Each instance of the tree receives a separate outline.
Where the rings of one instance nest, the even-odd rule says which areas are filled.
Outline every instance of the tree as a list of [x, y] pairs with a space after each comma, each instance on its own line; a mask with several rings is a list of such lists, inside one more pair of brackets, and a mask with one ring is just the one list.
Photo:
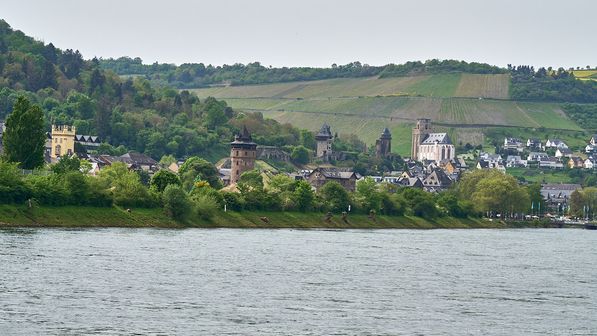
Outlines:
[[187, 195], [179, 185], [169, 184], [165, 189], [162, 197], [164, 206], [164, 210], [168, 215], [177, 220], [182, 220], [187, 218], [191, 211], [192, 207], [191, 203]]
[[335, 181], [331, 181], [326, 183], [320, 188], [319, 193], [322, 198], [326, 204], [326, 207], [331, 211], [341, 212], [347, 210], [350, 204], [350, 200], [349, 195], [342, 185]]
[[204, 159], [194, 156], [186, 160], [180, 167], [178, 172], [184, 189], [189, 190], [193, 187], [194, 183], [197, 178], [208, 182], [211, 187], [217, 190], [222, 188], [222, 184], [219, 177], [219, 173], [215, 166], [208, 161]]
[[163, 192], [168, 185], [176, 185], [181, 186], [181, 181], [177, 175], [165, 169], [161, 169], [156, 173], [154, 175], [151, 179], [150, 186], [159, 192]]
[[366, 177], [366, 178], [357, 182], [356, 187], [356, 191], [355, 195], [359, 203], [364, 210], [368, 212], [372, 210], [379, 212], [381, 207], [381, 203], [382, 199], [380, 193], [377, 189], [377, 184], [371, 177]]
[[81, 161], [75, 156], [70, 157], [66, 156], [60, 158], [58, 162], [51, 167], [52, 171], [57, 174], [64, 174], [70, 172], [78, 172], [81, 167]]
[[43, 115], [41, 108], [37, 105], [32, 105], [26, 97], [20, 96], [14, 105], [12, 113], [8, 117], [6, 121], [6, 130], [3, 136], [5, 155], [8, 161], [19, 163], [19, 166], [24, 169], [32, 169], [43, 166], [44, 162], [45, 137]]
[[526, 189], [520, 186], [513, 176], [501, 174], [497, 176], [490, 176], [480, 179], [472, 195], [472, 199], [479, 212], [497, 212], [503, 215], [516, 213], [525, 211], [529, 209], [530, 197]]
[[314, 195], [311, 185], [307, 182], [303, 180], [296, 182], [295, 189], [293, 193], [293, 197], [296, 206], [299, 210], [303, 211], [307, 211], [311, 209], [313, 205]]
[[303, 146], [297, 146], [293, 148], [291, 155], [292, 161], [298, 164], [305, 164], [309, 163], [310, 156], [309, 154], [309, 150]]

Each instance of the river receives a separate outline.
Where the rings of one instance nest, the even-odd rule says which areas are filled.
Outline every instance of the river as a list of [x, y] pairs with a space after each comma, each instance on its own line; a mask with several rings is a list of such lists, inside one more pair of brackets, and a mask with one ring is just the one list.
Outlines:
[[176, 230], [154, 229], [78, 229], [0, 229], [0, 335], [597, 335], [597, 232], [577, 229], [454, 230], [274, 230], [198, 229]]

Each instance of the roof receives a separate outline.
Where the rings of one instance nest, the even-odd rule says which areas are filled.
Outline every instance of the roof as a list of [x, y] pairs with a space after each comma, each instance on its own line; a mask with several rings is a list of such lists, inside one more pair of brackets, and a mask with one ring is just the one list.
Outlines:
[[257, 144], [252, 141], [252, 137], [245, 124], [243, 127], [240, 133], [236, 135], [233, 142], [231, 142], [231, 145], [244, 145], [257, 146], [255, 145]]
[[391, 139], [391, 134], [388, 128], [386, 126], [383, 131], [380, 137], [382, 139]]
[[425, 138], [422, 143], [423, 144], [435, 144], [436, 142], [440, 144], [451, 144], [451, 141], [447, 133], [429, 133]]
[[320, 172], [323, 176], [327, 178], [338, 179], [349, 179], [356, 175], [353, 171], [343, 170], [342, 170], [335, 168], [317, 168], [310, 173], [312, 174], [318, 172]]
[[573, 152], [568, 148], [558, 148], [558, 150], [556, 150], [563, 154], [570, 154]]
[[325, 138], [329, 139], [333, 138], [330, 127], [325, 121], [324, 123], [319, 131], [316, 136], [318, 138]]
[[488, 162], [484, 160], [480, 160], [479, 162], [478, 160], [478, 164], [480, 168], [489, 168], [489, 162]]
[[552, 184], [542, 184], [541, 187], [544, 190], [558, 190], [556, 191], [565, 190], [571, 190], [573, 191], [578, 189], [582, 189], [581, 185], [579, 184], [571, 184], [556, 183]]
[[440, 169], [436, 169], [423, 180], [423, 184], [426, 186], [448, 186], [452, 184], [452, 180], [445, 174], [443, 170]]
[[145, 165], [157, 165], [158, 163], [157, 161], [147, 155], [136, 152], [130, 152], [120, 156], [123, 162], [132, 164]]
[[99, 137], [98, 136], [86, 135], [82, 135], [78, 134], [76, 135], [75, 136], [75, 140], [81, 142], [87, 142], [96, 143], [100, 143]]

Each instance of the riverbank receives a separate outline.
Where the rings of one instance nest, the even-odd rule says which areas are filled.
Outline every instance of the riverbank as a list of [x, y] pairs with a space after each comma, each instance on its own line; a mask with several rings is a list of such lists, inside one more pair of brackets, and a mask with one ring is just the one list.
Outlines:
[[471, 228], [498, 228], [521, 227], [537, 227], [532, 223], [507, 223], [500, 221], [490, 221], [483, 219], [462, 219], [447, 217], [430, 220], [417, 217], [405, 216], [396, 217], [392, 216], [378, 216], [373, 220], [366, 215], [350, 214], [345, 222], [340, 215], [335, 215], [328, 221], [323, 213], [273, 212], [219, 212], [209, 219], [196, 219], [183, 223], [178, 222], [165, 215], [161, 208], [149, 209], [134, 209], [130, 212], [118, 207], [105, 208], [72, 206], [54, 207], [42, 206], [29, 209], [25, 206], [5, 205], [0, 205], [0, 227], [71, 227], [75, 228], [94, 227], [130, 227], [185, 228], [189, 227], [206, 228], [311, 228], [364, 229], [382, 229], [386, 228], [403, 229]]

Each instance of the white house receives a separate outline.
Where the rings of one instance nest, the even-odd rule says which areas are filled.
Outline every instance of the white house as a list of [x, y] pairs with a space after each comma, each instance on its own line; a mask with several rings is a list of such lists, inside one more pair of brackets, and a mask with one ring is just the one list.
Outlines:
[[556, 139], [548, 139], [545, 145], [545, 147], [552, 148], [568, 148], [568, 147], [562, 140]]
[[520, 139], [507, 137], [504, 140], [504, 149], [509, 150], [515, 150], [521, 153], [524, 149], [524, 145], [523, 143]]
[[527, 161], [522, 159], [520, 156], [516, 155], [509, 155], [506, 159], [506, 167], [510, 168], [517, 167], [527, 167]]
[[532, 149], [542, 149], [542, 145], [540, 140], [535, 138], [529, 138], [527, 141], [527, 142], [526, 146]]
[[527, 161], [540, 161], [540, 160], [548, 158], [548, 157], [547, 153], [541, 152], [530, 152], [528, 156], [527, 157]]
[[562, 157], [570, 157], [573, 155], [572, 151], [568, 148], [559, 148], [556, 150], [555, 157], [561, 158]]
[[539, 167], [546, 168], [563, 168], [563, 163], [556, 158], [554, 157], [547, 157], [549, 158], [545, 158], [540, 161], [539, 162]]
[[586, 169], [594, 169], [595, 165], [595, 161], [593, 159], [589, 158], [587, 158], [584, 162], [583, 167]]

